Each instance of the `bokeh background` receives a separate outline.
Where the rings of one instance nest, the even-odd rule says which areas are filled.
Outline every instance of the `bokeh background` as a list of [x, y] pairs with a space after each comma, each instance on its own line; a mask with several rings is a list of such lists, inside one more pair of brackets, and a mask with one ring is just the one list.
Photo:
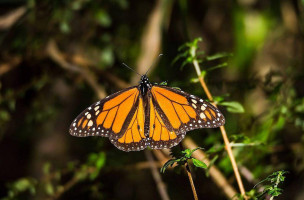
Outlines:
[[[159, 0], [155, 1], [115, 0], [94, 1], [90, 0], [0, 0], [0, 198], [7, 199], [163, 199], [158, 190], [159, 183], [151, 171], [151, 155], [143, 151], [126, 153], [118, 150], [105, 138], [98, 137], [78, 138], [70, 136], [68, 132], [70, 123], [85, 108], [107, 95], [137, 83], [140, 77], [130, 70], [122, 66], [123, 61], [142, 74], [154, 63], [148, 75], [152, 82], [168, 81], [168, 85], [177, 87], [203, 98], [207, 98], [197, 79], [193, 65], [189, 63], [183, 66], [183, 58], [172, 62], [180, 53], [178, 47], [198, 37], [204, 39], [197, 44], [202, 52], [200, 67], [207, 72], [205, 79], [210, 90], [217, 101], [225, 105], [220, 107], [226, 118], [226, 127], [229, 140], [234, 144], [233, 151], [247, 192], [263, 190], [263, 183], [254, 189], [254, 185], [276, 171], [285, 170], [289, 172], [280, 186], [283, 190], [281, 195], [274, 199], [304, 199], [304, 146], [303, 142], [304, 120], [304, 45], [303, 41], [304, 15], [304, 0], [229, 0], [225, 1], [213, 0]], [[230, 161], [225, 150], [219, 129], [200, 129], [187, 134], [198, 146], [202, 147], [234, 192], [239, 192]], [[187, 176], [183, 170], [168, 168], [164, 174], [160, 174], [161, 180], [170, 199], [194, 199]], [[200, 199], [229, 199], [223, 188], [219, 187], [214, 176], [206, 170], [192, 168], [194, 182]], [[170, 156], [162, 152], [152, 153], [155, 166], [160, 167]], [[159, 53], [165, 54], [157, 60]], [[208, 59], [217, 56], [216, 60]]]

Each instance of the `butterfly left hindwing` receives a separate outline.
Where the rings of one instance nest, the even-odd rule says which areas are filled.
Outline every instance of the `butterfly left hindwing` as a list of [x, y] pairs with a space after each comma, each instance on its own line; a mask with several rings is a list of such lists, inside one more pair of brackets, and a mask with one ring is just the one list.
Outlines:
[[146, 148], [146, 137], [144, 134], [145, 129], [144, 126], [144, 119], [145, 121], [144, 110], [143, 101], [141, 97], [140, 96], [138, 105], [136, 107], [136, 111], [135, 111], [129, 124], [123, 135], [119, 138], [118, 139], [112, 138], [110, 138], [110, 141], [119, 149], [126, 151], [134, 151], [134, 150], [138, 151], [143, 149]]

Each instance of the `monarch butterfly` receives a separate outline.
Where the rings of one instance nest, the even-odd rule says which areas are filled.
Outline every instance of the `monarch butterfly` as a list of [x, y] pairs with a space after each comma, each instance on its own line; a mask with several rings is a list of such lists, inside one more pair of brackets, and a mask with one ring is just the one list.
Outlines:
[[178, 144], [184, 137], [187, 131], [200, 128], [215, 128], [224, 125], [225, 119], [222, 113], [215, 107], [209, 103], [195, 96], [174, 88], [150, 83], [146, 74], [141, 76], [140, 85], [127, 88], [111, 95], [93, 104], [82, 112], [72, 123], [69, 130], [71, 135], [80, 137], [97, 136], [109, 137], [110, 141], [119, 149], [125, 151], [139, 151], [149, 147], [153, 149], [157, 149], [170, 148]]

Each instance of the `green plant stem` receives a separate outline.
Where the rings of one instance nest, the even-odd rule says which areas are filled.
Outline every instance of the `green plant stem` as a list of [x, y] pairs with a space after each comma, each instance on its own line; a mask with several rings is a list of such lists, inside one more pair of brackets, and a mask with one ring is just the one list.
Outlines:
[[[246, 199], [245, 191], [241, 177], [235, 160], [227, 134], [224, 126], [221, 126], [220, 128], [225, 145], [226, 150], [230, 159], [234, 172], [236, 178], [240, 191], [241, 195]], [[213, 101], [213, 97], [210, 92], [204, 80], [204, 77], [201, 76], [201, 72], [198, 61], [195, 59], [194, 58], [193, 63], [194, 67], [196, 71], [197, 75], [204, 90], [208, 98], [211, 102]], [[214, 103], [213, 105], [216, 107], [217, 107]]]

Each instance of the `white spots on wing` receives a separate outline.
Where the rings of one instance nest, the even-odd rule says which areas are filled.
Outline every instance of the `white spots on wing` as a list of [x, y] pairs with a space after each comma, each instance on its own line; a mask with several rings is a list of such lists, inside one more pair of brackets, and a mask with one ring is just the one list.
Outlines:
[[206, 104], [202, 105], [201, 107], [201, 109], [203, 112], [206, 108], [204, 105]]
[[194, 95], [190, 95], [191, 98], [195, 98], [195, 96]]
[[91, 129], [94, 131], [95, 131], [95, 128]]
[[88, 115], [89, 113], [90, 112], [86, 112], [85, 115]]
[[205, 104], [202, 105], [205, 107], [207, 107], [207, 105]]
[[201, 113], [200, 116], [202, 119], [206, 118], [205, 114], [203, 113]]
[[217, 114], [220, 118], [221, 114], [221, 113], [217, 113]]
[[91, 110], [93, 108], [90, 107], [87, 109]]
[[76, 125], [76, 123], [73, 123], [74, 128]]
[[91, 119], [88, 123], [88, 125], [90, 128], [93, 124], [93, 121]]
[[198, 123], [201, 123], [203, 121], [199, 120], [198, 119]]
[[91, 118], [91, 114], [87, 114], [89, 115], [86, 115], [87, 119], [90, 119]]
[[99, 106], [96, 106], [94, 109], [96, 112], [99, 108]]
[[199, 99], [200, 102], [204, 102], [203, 99]]
[[194, 99], [191, 99], [191, 101], [195, 104], [198, 102]]
[[196, 110], [197, 106], [193, 103], [192, 102], [192, 108], [193, 106]]
[[97, 116], [98, 115], [100, 111], [98, 111], [100, 110], [96, 111], [95, 115]]

